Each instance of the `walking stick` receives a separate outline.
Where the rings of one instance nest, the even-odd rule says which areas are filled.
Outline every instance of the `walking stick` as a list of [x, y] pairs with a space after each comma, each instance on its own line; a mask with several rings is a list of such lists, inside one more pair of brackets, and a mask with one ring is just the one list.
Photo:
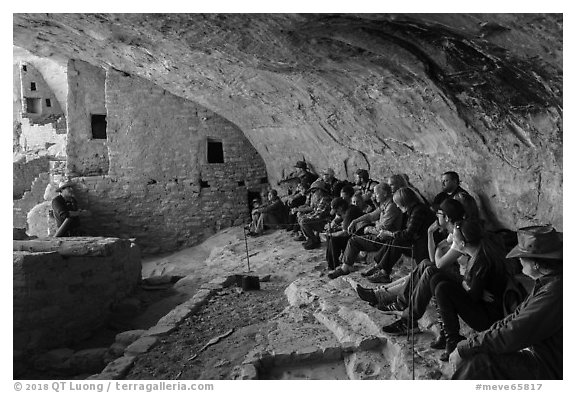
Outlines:
[[72, 219], [73, 218], [69, 217], [65, 219], [65, 220], [59, 228], [54, 236], [56, 237], [60, 237], [64, 235], [69, 228], [71, 223], [72, 223]]

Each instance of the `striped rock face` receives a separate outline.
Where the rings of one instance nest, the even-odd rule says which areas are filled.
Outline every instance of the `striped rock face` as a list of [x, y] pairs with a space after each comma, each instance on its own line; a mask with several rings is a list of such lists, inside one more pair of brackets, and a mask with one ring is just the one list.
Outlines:
[[[204, 112], [225, 120], [240, 130], [262, 159], [271, 185], [292, 172], [295, 161], [305, 159], [315, 171], [332, 166], [338, 178], [352, 179], [356, 168], [369, 169], [372, 179], [383, 180], [392, 173], [406, 173], [427, 198], [441, 191], [440, 174], [451, 169], [459, 173], [464, 188], [474, 193], [491, 223], [511, 228], [536, 223], [551, 223], [560, 230], [562, 226], [563, 15], [543, 14], [327, 15], [267, 14], [14, 14], [14, 45], [65, 67], [73, 59], [75, 71], [82, 68], [80, 61], [105, 70], [104, 83], [115, 81], [102, 111], [127, 113], [146, 99], [139, 90], [141, 100], [123, 100], [117, 88], [120, 82], [127, 86], [146, 80], [155, 95], [160, 88]], [[129, 155], [109, 149], [109, 171], [119, 175]], [[174, 128], [157, 126], [157, 133], [174, 134]], [[82, 153], [68, 145], [68, 157]], [[179, 145], [181, 141], [171, 136], [165, 143]], [[129, 119], [116, 119], [118, 124], [131, 124]], [[138, 79], [127, 84], [123, 76]], [[82, 72], [68, 78], [84, 78]]]

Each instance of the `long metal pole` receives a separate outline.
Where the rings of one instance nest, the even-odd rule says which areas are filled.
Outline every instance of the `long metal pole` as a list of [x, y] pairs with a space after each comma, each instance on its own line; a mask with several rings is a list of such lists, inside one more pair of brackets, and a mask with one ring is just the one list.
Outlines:
[[250, 272], [249, 255], [247, 239], [246, 229], [244, 226], [244, 237], [246, 250], [247, 264], [248, 268], [248, 272]]

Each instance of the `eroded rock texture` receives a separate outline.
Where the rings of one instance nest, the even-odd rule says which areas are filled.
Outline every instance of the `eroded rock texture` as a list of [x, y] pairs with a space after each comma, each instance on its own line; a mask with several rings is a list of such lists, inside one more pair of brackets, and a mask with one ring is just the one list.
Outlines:
[[148, 79], [172, 93], [201, 104], [238, 125], [263, 158], [273, 183], [292, 170], [293, 161], [304, 158], [318, 170], [331, 165], [340, 177], [351, 177], [355, 168], [369, 168], [373, 178], [382, 179], [393, 172], [407, 173], [414, 184], [430, 197], [440, 190], [439, 175], [448, 169], [460, 172], [464, 187], [478, 194], [492, 220], [507, 227], [550, 222], [562, 229], [562, 15], [517, 14], [381, 15], [298, 15], [154, 14], [14, 14], [14, 44], [37, 54], [62, 62], [75, 58], [106, 68], [110, 67]]

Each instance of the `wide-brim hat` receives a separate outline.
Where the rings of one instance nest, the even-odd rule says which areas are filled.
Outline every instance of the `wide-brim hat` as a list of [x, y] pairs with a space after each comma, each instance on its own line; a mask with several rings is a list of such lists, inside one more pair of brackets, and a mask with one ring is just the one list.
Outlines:
[[74, 183], [70, 181], [61, 181], [57, 189], [56, 188], [56, 192], [60, 192], [64, 189], [69, 187], [72, 188], [74, 187]]
[[297, 161], [295, 165], [296, 169], [297, 168], [307, 169], [307, 165], [306, 162], [302, 161]]
[[517, 233], [518, 239], [518, 245], [508, 253], [507, 258], [515, 258], [530, 257], [546, 259], [556, 259], [561, 260], [563, 257], [563, 237], [561, 232], [557, 232], [553, 227], [549, 226], [535, 226], [520, 228]]

